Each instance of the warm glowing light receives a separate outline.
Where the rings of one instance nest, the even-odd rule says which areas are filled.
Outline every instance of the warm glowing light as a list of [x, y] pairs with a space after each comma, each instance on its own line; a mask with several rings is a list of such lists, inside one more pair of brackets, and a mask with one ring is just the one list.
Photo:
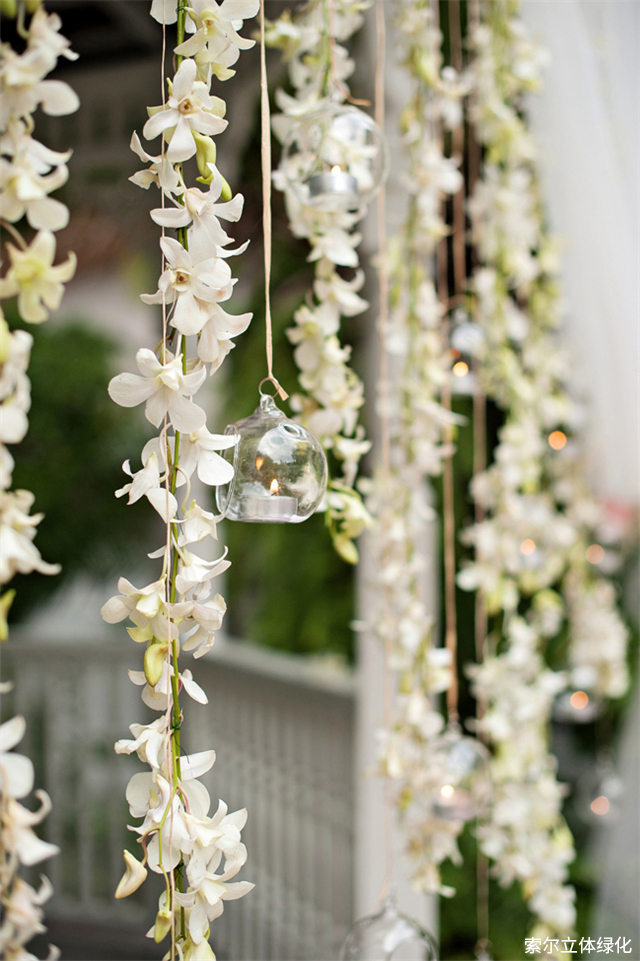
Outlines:
[[270, 487], [270, 492], [273, 494], [278, 494], [279, 490], [278, 480], [274, 478], [271, 482]]
[[526, 556], [528, 556], [534, 553], [536, 549], [536, 543], [531, 539], [526, 539], [522, 541], [520, 547], [521, 553]]
[[467, 363], [463, 361], [458, 361], [452, 368], [454, 376], [461, 378], [466, 376], [469, 371], [469, 367]]
[[570, 703], [571, 707], [577, 710], [583, 710], [589, 703], [589, 697], [587, 693], [583, 691], [575, 691], [570, 698]]
[[592, 544], [586, 550], [585, 555], [588, 562], [595, 565], [600, 564], [603, 560], [605, 556], [605, 552], [602, 546], [598, 544]]
[[342, 172], [340, 167], [339, 165], [335, 165], [331, 167], [331, 173], [334, 174], [338, 174]]
[[452, 785], [444, 785], [441, 789], [441, 795], [445, 798], [451, 798], [454, 796], [455, 790]]
[[602, 795], [593, 800], [590, 806], [593, 813], [599, 816], [606, 815], [610, 808], [610, 803], [606, 796]]
[[548, 438], [548, 443], [553, 450], [562, 450], [565, 446], [567, 442], [567, 437], [562, 431], [556, 430], [551, 433]]
[[262, 467], [264, 462], [264, 458], [262, 456], [258, 456], [256, 459], [255, 465], [257, 470], [260, 470]]

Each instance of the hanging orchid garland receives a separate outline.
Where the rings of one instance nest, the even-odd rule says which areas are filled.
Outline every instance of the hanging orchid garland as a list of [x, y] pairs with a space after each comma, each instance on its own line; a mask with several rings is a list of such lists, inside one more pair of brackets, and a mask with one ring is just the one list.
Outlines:
[[[55, 267], [56, 241], [54, 233], [67, 225], [70, 213], [63, 203], [48, 196], [68, 179], [66, 163], [72, 152], [56, 153], [33, 138], [33, 114], [38, 107], [53, 117], [71, 113], [79, 107], [78, 97], [66, 83], [44, 79], [56, 66], [58, 58], [77, 59], [60, 31], [61, 21], [56, 14], [48, 15], [39, 3], [13, 5], [2, 9], [4, 16], [17, 17], [18, 34], [26, 41], [22, 54], [5, 43], [0, 52], [0, 224], [16, 242], [5, 244], [10, 262], [0, 282], [0, 299], [17, 297], [17, 312], [25, 323], [43, 323], [61, 302], [65, 282], [72, 278], [77, 263], [74, 253]], [[0, 892], [3, 919], [0, 928], [0, 951], [5, 958], [36, 959], [25, 947], [34, 936], [44, 932], [42, 904], [50, 898], [53, 889], [44, 875], [37, 891], [20, 876], [20, 866], [32, 866], [58, 853], [59, 848], [39, 838], [33, 830], [51, 810], [50, 798], [42, 789], [34, 792], [41, 805], [35, 813], [19, 803], [33, 791], [34, 769], [30, 758], [11, 752], [26, 734], [25, 719], [19, 714], [0, 727], [1, 750], [0, 759]], [[0, 584], [6, 585], [16, 573], [57, 574], [60, 566], [44, 562], [33, 541], [43, 514], [30, 515], [35, 496], [27, 490], [10, 491], [14, 461], [6, 445], [20, 443], [27, 433], [31, 386], [27, 374], [33, 338], [26, 330], [10, 330], [0, 308], [0, 539], [2, 543]], [[7, 614], [16, 591], [7, 589], [0, 598], [0, 641], [8, 640]], [[28, 226], [37, 231], [29, 244], [14, 226], [26, 216]], [[50, 945], [48, 961], [59, 957], [58, 949]], [[9, 682], [0, 684], [0, 693], [7, 693], [13, 685]], [[32, 13], [27, 28], [26, 13]]]
[[444, 434], [457, 419], [440, 404], [440, 390], [450, 376], [450, 353], [441, 333], [443, 309], [432, 275], [436, 249], [447, 228], [442, 218], [443, 199], [458, 192], [463, 182], [456, 160], [443, 155], [441, 124], [449, 131], [462, 124], [462, 85], [456, 73], [442, 65], [442, 36], [429, 1], [399, 5], [397, 24], [401, 60], [412, 80], [411, 96], [401, 116], [401, 130], [408, 161], [409, 206], [405, 230], [390, 243], [390, 326], [387, 346], [393, 369], [389, 400], [391, 469], [385, 490], [379, 476], [369, 503], [379, 522], [376, 541], [379, 559], [380, 595], [389, 601], [376, 617], [377, 634], [391, 650], [391, 666], [396, 677], [392, 727], [386, 732], [382, 746], [383, 773], [395, 782], [406, 847], [414, 863], [414, 881], [421, 890], [449, 895], [454, 892], [441, 884], [439, 864], [447, 858], [459, 861], [456, 839], [463, 827], [462, 821], [447, 821], [434, 816], [432, 803], [446, 774], [446, 752], [451, 746], [450, 734], [444, 734], [444, 719], [437, 706], [437, 695], [449, 688], [451, 681], [451, 651], [434, 646], [433, 625], [423, 594], [425, 522], [433, 519], [425, 481], [442, 473], [443, 459], [453, 451]]
[[[549, 721], [555, 698], [570, 681], [596, 695], [620, 697], [628, 685], [626, 658], [627, 632], [615, 607], [615, 589], [590, 565], [588, 548], [604, 516], [584, 487], [575, 448], [560, 428], [575, 429], [578, 415], [563, 386], [567, 366], [554, 337], [559, 320], [556, 248], [545, 231], [535, 169], [536, 151], [522, 114], [523, 95], [538, 85], [543, 53], [527, 36], [514, 3], [495, 0], [485, 6], [486, 17], [474, 32], [472, 123], [486, 153], [484, 169], [469, 206], [480, 263], [473, 276], [472, 313], [482, 335], [477, 339], [477, 365], [484, 392], [506, 412], [492, 466], [473, 480], [472, 494], [487, 516], [463, 535], [475, 549], [475, 561], [459, 573], [458, 582], [466, 590], [479, 590], [494, 624], [482, 665], [469, 668], [476, 696], [487, 708], [477, 726], [495, 750], [490, 769], [495, 795], [487, 820], [477, 828], [484, 852], [495, 861], [500, 883], [522, 882], [524, 895], [536, 919], [535, 936], [544, 938], [569, 935], [575, 922], [574, 891], [567, 883], [568, 865], [574, 856], [573, 841], [561, 813], [565, 789], [556, 780], [556, 762], [549, 748]], [[568, 616], [567, 662], [571, 676], [545, 666], [546, 643], [557, 634]]]
[[[163, 135], [159, 154], [148, 155], [135, 133], [130, 146], [149, 165], [130, 179], [147, 190], [152, 183], [161, 191], [161, 206], [151, 211], [151, 218], [164, 229], [160, 243], [164, 264], [155, 295], [141, 295], [146, 303], [163, 305], [163, 338], [156, 351], [142, 347], [135, 356], [139, 374], [120, 374], [111, 381], [108, 392], [115, 402], [129, 408], [145, 402], [145, 416], [161, 433], [142, 449], [142, 468], [133, 472], [128, 461], [123, 468], [132, 479], [115, 496], [128, 495], [129, 505], [145, 496], [166, 523], [166, 544], [149, 556], [163, 560], [159, 579], [139, 589], [121, 577], [118, 595], [105, 604], [101, 613], [107, 622], [133, 621], [128, 631], [134, 641], [145, 645], [144, 670], [130, 673], [133, 683], [142, 687], [142, 701], [161, 715], [149, 725], [131, 724], [132, 739], [116, 742], [116, 753], [136, 753], [152, 770], [132, 776], [126, 791], [132, 817], [144, 819], [135, 830], [143, 851], [140, 860], [125, 850], [126, 870], [115, 897], [127, 897], [144, 882], [148, 868], [164, 877], [165, 887], [151, 936], [158, 942], [171, 935], [169, 957], [195, 961], [215, 957], [208, 942], [210, 923], [222, 913], [224, 901], [240, 898], [254, 887], [252, 883], [231, 881], [248, 858], [240, 836], [248, 815], [245, 809], [229, 814], [223, 801], [211, 817], [209, 793], [199, 779], [216, 761], [212, 750], [189, 756], [182, 753], [180, 691], [203, 705], [208, 699], [188, 668], [180, 668], [181, 651], [199, 658], [211, 648], [227, 607], [220, 594], [212, 594], [212, 581], [230, 566], [225, 551], [217, 561], [206, 561], [194, 548], [216, 535], [216, 518], [190, 498], [190, 478], [195, 474], [203, 484], [215, 486], [230, 482], [234, 468], [217, 453], [233, 445], [233, 438], [208, 432], [205, 411], [192, 400], [208, 374], [214, 375], [233, 346], [233, 338], [247, 329], [252, 315], [230, 316], [220, 305], [231, 297], [235, 283], [227, 259], [244, 251], [246, 244], [234, 250], [220, 221], [239, 221], [244, 197], [233, 194], [215, 164], [216, 148], [212, 137], [226, 129], [224, 101], [210, 93], [211, 78], [230, 79], [240, 51], [254, 44], [237, 33], [242, 21], [257, 15], [260, 0], [196, 0], [191, 4], [154, 0], [151, 13], [162, 24], [177, 22], [175, 73], [161, 107], [151, 107], [142, 135], [149, 141]], [[182, 163], [195, 156], [205, 190], [185, 183]], [[176, 239], [164, 235], [165, 227], [176, 230]]]
[[[275, 186], [283, 192], [293, 235], [308, 240], [312, 250], [307, 259], [316, 266], [313, 290], [294, 315], [295, 325], [286, 333], [295, 346], [294, 357], [300, 371], [299, 384], [303, 391], [290, 399], [301, 420], [343, 464], [342, 476], [329, 481], [326, 519], [336, 550], [347, 562], [356, 563], [359, 556], [354, 541], [371, 520], [354, 485], [360, 459], [371, 448], [357, 417], [364, 400], [363, 384], [349, 365], [351, 350], [339, 341], [341, 318], [357, 316], [369, 307], [359, 293], [365, 281], [356, 250], [363, 236], [353, 230], [366, 211], [321, 212], [299, 202], [280, 169], [274, 173]], [[269, 46], [281, 48], [295, 93], [293, 97], [280, 88], [276, 93], [276, 102], [282, 112], [273, 118], [273, 131], [283, 143], [292, 123], [334, 103], [343, 103], [349, 96], [346, 83], [355, 66], [344, 45], [363, 24], [362, 11], [371, 6], [372, 0], [310, 0], [291, 18], [289, 10], [270, 25], [265, 37]], [[355, 272], [351, 281], [343, 278], [338, 268], [349, 268]]]

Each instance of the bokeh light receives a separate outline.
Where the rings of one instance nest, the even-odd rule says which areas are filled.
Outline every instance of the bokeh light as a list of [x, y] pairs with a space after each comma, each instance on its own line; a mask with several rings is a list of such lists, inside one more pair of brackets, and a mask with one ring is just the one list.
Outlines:
[[548, 443], [553, 450], [562, 450], [565, 446], [567, 442], [567, 437], [562, 431], [556, 430], [551, 433], [548, 438]]
[[604, 560], [605, 554], [604, 548], [598, 544], [592, 544], [586, 550], [585, 555], [588, 562], [595, 565], [599, 564]]

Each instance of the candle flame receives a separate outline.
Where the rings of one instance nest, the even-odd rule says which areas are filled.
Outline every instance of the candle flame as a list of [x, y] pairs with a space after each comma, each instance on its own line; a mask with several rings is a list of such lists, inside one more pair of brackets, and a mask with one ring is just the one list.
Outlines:
[[271, 483], [270, 486], [270, 492], [273, 494], [278, 494], [279, 490], [278, 480], [274, 478]]
[[342, 172], [341, 169], [340, 165], [335, 165], [331, 167], [331, 173], [334, 174], [338, 174]]
[[257, 470], [260, 470], [262, 467], [264, 462], [264, 458], [262, 456], [258, 456], [256, 459], [255, 464]]

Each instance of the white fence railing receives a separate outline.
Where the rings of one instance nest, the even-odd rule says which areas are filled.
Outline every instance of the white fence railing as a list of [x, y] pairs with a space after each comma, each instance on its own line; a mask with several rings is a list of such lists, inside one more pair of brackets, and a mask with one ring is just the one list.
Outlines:
[[[214, 927], [214, 946], [219, 958], [239, 961], [325, 961], [337, 957], [339, 944], [353, 918], [353, 780], [354, 682], [349, 674], [327, 671], [310, 661], [222, 639], [198, 665], [197, 678], [209, 697], [208, 706], [187, 705], [186, 750], [192, 751], [214, 746], [218, 752], [216, 762], [206, 781], [214, 806], [222, 796], [231, 810], [246, 805], [250, 818], [243, 834], [249, 850], [249, 860], [241, 876], [257, 882], [251, 895], [230, 905]], [[2, 712], [21, 712], [28, 718], [28, 735], [23, 748], [35, 761], [38, 785], [50, 792], [54, 807], [45, 824], [45, 837], [62, 847], [62, 854], [45, 865], [57, 891], [49, 913], [72, 921], [151, 922], [159, 891], [147, 882], [137, 897], [115, 903], [112, 894], [123, 870], [122, 848], [132, 840], [125, 827], [129, 819], [124, 794], [127, 781], [141, 766], [138, 759], [114, 755], [113, 742], [128, 733], [128, 724], [149, 714], [127, 676], [127, 668], [139, 668], [139, 651], [118, 641], [115, 631], [84, 645], [31, 639], [15, 630], [2, 673], [13, 678], [16, 685]]]

